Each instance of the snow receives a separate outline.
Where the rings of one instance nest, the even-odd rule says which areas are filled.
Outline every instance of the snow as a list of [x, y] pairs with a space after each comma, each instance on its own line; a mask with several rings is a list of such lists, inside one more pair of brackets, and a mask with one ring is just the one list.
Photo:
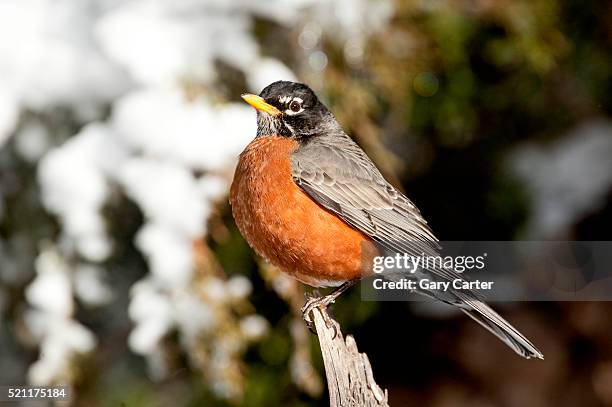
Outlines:
[[532, 213], [528, 232], [529, 238], [538, 239], [546, 238], [569, 227], [582, 217], [595, 210], [605, 202], [605, 198], [612, 186], [612, 123], [602, 120], [593, 120], [584, 123], [569, 132], [560, 142], [547, 146], [528, 144], [517, 150], [510, 162], [510, 168], [527, 184], [532, 200]]
[[228, 104], [221, 106], [213, 106], [204, 99], [188, 102], [180, 88], [160, 88], [156, 87], [130, 93], [116, 103], [112, 118], [112, 124], [121, 138], [133, 149], [142, 151], [148, 155], [169, 159], [193, 168], [207, 170], [219, 169], [229, 161], [233, 160], [252, 137], [255, 131], [254, 115], [250, 108], [244, 105]]
[[173, 307], [176, 325], [180, 327], [181, 332], [183, 335], [183, 340], [190, 346], [197, 346], [198, 341], [203, 333], [207, 333], [213, 330], [219, 322], [217, 317], [210, 307], [199, 298], [186, 292], [179, 292], [174, 296]]
[[[181, 20], [174, 17], [169, 11], [169, 4], [165, 5], [161, 2], [141, 1], [132, 1], [124, 4], [112, 10], [101, 18], [97, 24], [95, 31], [95, 35], [110, 58], [125, 68], [130, 74], [133, 79], [140, 83], [172, 83], [188, 72], [188, 68], [206, 56], [200, 51], [206, 47], [197, 47], [197, 25], [191, 24], [183, 24]], [[200, 68], [203, 78], [211, 78], [213, 74], [212, 66]]]
[[58, 215], [64, 227], [65, 233], [72, 238], [79, 252], [84, 258], [94, 261], [101, 261], [107, 258], [111, 249], [111, 242], [106, 238], [104, 220], [100, 211], [109, 193], [109, 187], [102, 168], [119, 159], [118, 152], [108, 147], [109, 129], [103, 125], [94, 123], [87, 126], [78, 134], [58, 149], [53, 150], [40, 161], [38, 175], [41, 186], [43, 203], [49, 211]]
[[48, 150], [50, 146], [50, 137], [49, 132], [46, 127], [39, 123], [30, 121], [25, 124], [19, 131], [15, 139], [15, 147], [20, 156], [29, 162], [36, 163]]
[[[118, 244], [109, 233], [102, 210], [111, 197], [125, 196], [143, 212], [144, 220], [134, 242], [147, 261], [149, 274], [133, 286], [128, 312], [135, 325], [128, 339], [131, 350], [145, 356], [156, 379], [163, 376], [163, 337], [175, 330], [186, 352], [201, 354], [200, 334], [208, 333], [210, 366], [219, 366], [210, 380], [212, 387], [227, 398], [239, 393], [235, 377], [244, 343], [264, 335], [267, 322], [257, 315], [243, 315], [234, 308], [247, 301], [252, 289], [249, 279], [238, 276], [229, 278], [212, 270], [196, 270], [194, 246], [207, 236], [207, 222], [216, 204], [227, 195], [230, 175], [239, 154], [256, 133], [255, 112], [244, 104], [222, 100], [214, 90], [218, 87], [217, 62], [227, 63], [244, 74], [248, 91], [258, 93], [272, 81], [299, 79], [281, 60], [264, 55], [252, 30], [255, 17], [273, 20], [300, 34], [300, 44], [310, 52], [310, 67], [319, 72], [327, 67], [327, 55], [317, 48], [322, 35], [346, 45], [348, 58], [358, 60], [363, 53], [361, 38], [382, 27], [393, 9], [389, 0], [291, 0], [287, 1], [159, 0], [24, 0], [0, 3], [0, 148], [13, 134], [17, 153], [32, 164], [38, 162], [37, 176], [44, 208], [59, 220], [61, 231], [52, 249], [41, 249], [35, 276], [26, 293], [31, 308], [26, 314], [27, 327], [40, 345], [41, 357], [31, 366], [29, 378], [32, 383], [70, 382], [72, 354], [91, 352], [97, 341], [91, 332], [74, 320], [75, 297], [88, 306], [102, 306], [114, 298], [103, 265]], [[59, 146], [52, 146], [63, 127], [39, 118], [67, 109], [69, 127], [79, 128], [69, 140]], [[2, 279], [7, 279], [20, 265], [3, 262]], [[232, 336], [215, 330], [218, 324], [231, 327], [240, 335]]]
[[119, 179], [128, 194], [142, 209], [147, 219], [161, 223], [185, 235], [194, 237], [202, 235], [204, 231], [204, 222], [208, 209], [198, 190], [196, 180], [187, 168], [174, 163], [145, 158], [135, 158], [128, 161], [120, 170]]
[[126, 85], [126, 79], [121, 72], [100, 53], [87, 27], [93, 23], [96, 17], [89, 1], [77, 2], [66, 0], [21, 0], [17, 2], [0, 2], [0, 77], [16, 97], [17, 102], [35, 110], [42, 110], [58, 104], [69, 105], [78, 108], [110, 100], [122, 92]]
[[250, 340], [256, 340], [262, 338], [268, 330], [268, 324], [266, 320], [262, 317], [258, 315], [249, 315], [241, 320], [240, 324], [240, 328], [243, 334]]
[[191, 280], [193, 265], [193, 254], [190, 239], [161, 225], [152, 223], [148, 223], [139, 232], [136, 238], [136, 245], [141, 250], [148, 260], [151, 272], [156, 279], [162, 284], [167, 285], [172, 288], [177, 288], [184, 287]]
[[37, 258], [35, 266], [38, 272], [36, 279], [29, 285], [26, 291], [26, 297], [29, 303], [34, 306], [47, 311], [50, 313], [65, 316], [72, 314], [73, 308], [70, 279], [68, 273], [67, 265], [63, 261], [54, 251], [48, 251], [43, 253]]
[[251, 293], [252, 289], [252, 285], [249, 279], [243, 276], [233, 276], [228, 280], [227, 285], [227, 292], [229, 296], [232, 300], [242, 300], [248, 297]]
[[103, 270], [99, 267], [89, 264], [82, 264], [75, 270], [74, 281], [74, 289], [76, 297], [83, 302], [91, 306], [101, 306], [106, 304], [113, 300], [114, 296], [112, 289], [105, 281], [105, 275]]
[[36, 260], [35, 268], [37, 273], [36, 277], [26, 289], [26, 297], [31, 306], [25, 315], [25, 323], [35, 342], [40, 344], [39, 359], [31, 365], [28, 374], [29, 382], [36, 385], [46, 385], [69, 382], [71, 371], [70, 366], [73, 355], [80, 354], [85, 354], [94, 350], [96, 339], [90, 331], [72, 318], [74, 307], [71, 277], [72, 272], [68, 264], [55, 248], [46, 248]]
[[41, 357], [31, 365], [28, 374], [28, 379], [31, 384], [38, 385], [50, 385], [56, 383], [65, 383], [70, 374], [69, 371], [69, 361], [73, 353], [86, 353], [92, 351], [95, 346], [95, 339], [91, 332], [79, 324], [67, 319], [58, 319], [49, 321], [49, 330], [46, 335], [40, 346], [40, 353]]
[[268, 58], [261, 58], [254, 66], [249, 69], [247, 78], [250, 91], [257, 94], [265, 87], [271, 83], [280, 80], [297, 81], [297, 79], [293, 73], [282, 63], [274, 59]]
[[160, 340], [169, 330], [172, 325], [172, 312], [171, 305], [167, 297], [149, 280], [142, 280], [133, 287], [133, 299], [129, 307], [129, 316], [135, 321], [136, 325], [135, 329], [130, 334], [128, 341], [130, 348], [134, 351], [141, 354], [146, 354], [154, 352]]

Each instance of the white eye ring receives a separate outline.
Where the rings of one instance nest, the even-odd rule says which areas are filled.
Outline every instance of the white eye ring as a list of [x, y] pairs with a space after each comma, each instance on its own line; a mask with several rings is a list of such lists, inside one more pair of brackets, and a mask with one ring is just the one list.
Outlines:
[[288, 106], [290, 107], [284, 112], [288, 115], [295, 115], [301, 113], [304, 109], [301, 104], [303, 102], [301, 98], [296, 97], [291, 100], [291, 101]]

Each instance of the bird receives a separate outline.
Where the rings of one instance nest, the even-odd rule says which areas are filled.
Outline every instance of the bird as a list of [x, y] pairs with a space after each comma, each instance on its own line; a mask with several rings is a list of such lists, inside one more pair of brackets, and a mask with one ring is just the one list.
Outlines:
[[[419, 210], [410, 199], [388, 182], [367, 155], [344, 131], [331, 112], [306, 84], [288, 81], [276, 81], [265, 87], [259, 94], [242, 94], [242, 99], [256, 110], [257, 130], [254, 138], [239, 156], [230, 191], [230, 204], [233, 217], [241, 234], [256, 253], [294, 278], [313, 287], [334, 287], [334, 291], [326, 296], [310, 298], [302, 310], [307, 315], [316, 307], [326, 307], [357, 282], [370, 274], [362, 261], [382, 253], [437, 254], [440, 248], [437, 239]], [[452, 289], [447, 292], [418, 292], [457, 307], [501, 340], [522, 357], [543, 359], [543, 355], [529, 340], [485, 303], [478, 293]], [[421, 271], [433, 278], [447, 281], [464, 277], [453, 269], [440, 267]]]

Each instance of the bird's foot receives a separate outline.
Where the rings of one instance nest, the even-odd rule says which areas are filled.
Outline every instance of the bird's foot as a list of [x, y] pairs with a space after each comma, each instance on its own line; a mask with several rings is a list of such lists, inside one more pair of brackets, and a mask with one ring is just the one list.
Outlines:
[[313, 311], [317, 308], [322, 311], [321, 313], [327, 328], [332, 328], [334, 325], [332, 320], [328, 313], [324, 312], [330, 304], [334, 303], [337, 296], [333, 295], [320, 296], [320, 295], [316, 289], [312, 294], [308, 293], [306, 294], [307, 300], [301, 309], [302, 315], [309, 329], [316, 334], [316, 330], [314, 326], [314, 316]]
[[338, 333], [339, 325], [333, 321], [328, 312], [324, 312], [330, 304], [334, 303], [337, 298], [356, 283], [356, 280], [350, 280], [345, 282], [337, 288], [331, 293], [325, 296], [321, 296], [315, 289], [314, 295], [307, 295], [307, 300], [301, 310], [303, 315], [303, 318], [312, 332], [316, 334], [314, 327], [313, 314], [313, 309], [318, 308], [321, 312], [323, 318], [327, 328], [334, 328], [334, 334], [333, 338], [335, 338]]

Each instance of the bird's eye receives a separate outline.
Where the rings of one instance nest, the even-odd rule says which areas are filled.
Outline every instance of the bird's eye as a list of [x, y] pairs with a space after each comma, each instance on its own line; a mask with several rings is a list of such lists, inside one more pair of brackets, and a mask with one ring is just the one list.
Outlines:
[[297, 113], [298, 112], [301, 110], [301, 105], [299, 101], [293, 100], [289, 105], [289, 109], [293, 112]]

